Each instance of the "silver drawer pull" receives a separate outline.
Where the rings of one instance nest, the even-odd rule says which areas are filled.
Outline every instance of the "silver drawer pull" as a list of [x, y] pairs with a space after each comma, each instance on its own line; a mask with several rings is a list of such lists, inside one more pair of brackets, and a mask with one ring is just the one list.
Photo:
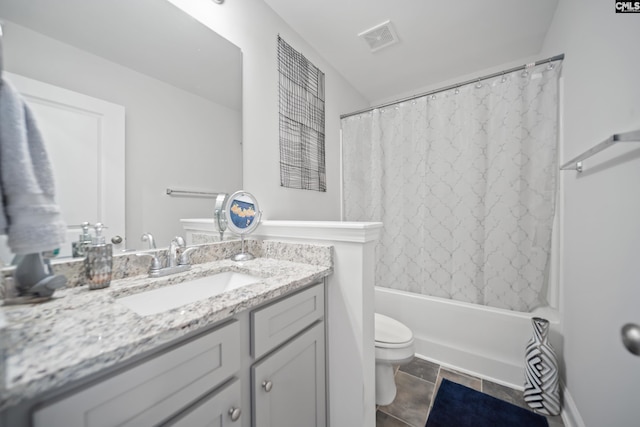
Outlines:
[[262, 386], [266, 392], [270, 392], [272, 388], [272, 382], [270, 381], [263, 381]]
[[233, 407], [229, 409], [229, 415], [231, 419], [233, 422], [237, 421], [240, 417], [241, 416], [241, 412], [240, 408], [233, 408]]

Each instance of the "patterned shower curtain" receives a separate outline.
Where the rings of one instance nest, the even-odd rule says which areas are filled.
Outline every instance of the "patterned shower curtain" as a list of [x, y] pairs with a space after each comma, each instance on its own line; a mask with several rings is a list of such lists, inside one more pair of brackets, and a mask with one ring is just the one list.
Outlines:
[[383, 221], [384, 227], [377, 249], [376, 285], [433, 296], [526, 312], [543, 303], [548, 271], [556, 188], [558, 124], [558, 84], [561, 62], [554, 62], [475, 83], [347, 118], [342, 120], [344, 219], [352, 221]]

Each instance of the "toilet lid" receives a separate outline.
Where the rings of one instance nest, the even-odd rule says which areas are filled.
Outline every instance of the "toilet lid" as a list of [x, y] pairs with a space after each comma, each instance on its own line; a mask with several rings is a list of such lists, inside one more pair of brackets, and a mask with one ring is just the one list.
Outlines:
[[413, 337], [412, 331], [407, 326], [396, 320], [381, 314], [375, 313], [375, 342], [395, 344], [405, 343], [411, 341]]

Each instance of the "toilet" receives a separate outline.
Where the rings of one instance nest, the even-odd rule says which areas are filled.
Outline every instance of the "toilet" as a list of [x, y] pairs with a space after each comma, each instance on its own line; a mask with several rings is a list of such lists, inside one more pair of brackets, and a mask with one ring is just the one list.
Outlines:
[[376, 405], [388, 405], [395, 399], [396, 393], [396, 386], [394, 376], [394, 366], [405, 364], [411, 361], [414, 355], [414, 344], [413, 333], [407, 326], [396, 320], [387, 316], [381, 314], [375, 313], [375, 341], [376, 377], [375, 381], [376, 385]]

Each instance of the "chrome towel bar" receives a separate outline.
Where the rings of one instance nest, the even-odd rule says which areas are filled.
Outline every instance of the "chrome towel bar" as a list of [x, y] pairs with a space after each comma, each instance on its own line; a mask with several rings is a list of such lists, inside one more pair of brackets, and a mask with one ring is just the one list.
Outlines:
[[582, 172], [583, 168], [582, 161], [619, 142], [640, 142], [640, 130], [634, 131], [612, 135], [612, 136], [564, 164], [560, 168], [560, 170], [575, 170], [578, 172]]
[[218, 195], [218, 192], [196, 191], [186, 190], [182, 190], [167, 188], [165, 193], [170, 196], [194, 196], [215, 197]]

